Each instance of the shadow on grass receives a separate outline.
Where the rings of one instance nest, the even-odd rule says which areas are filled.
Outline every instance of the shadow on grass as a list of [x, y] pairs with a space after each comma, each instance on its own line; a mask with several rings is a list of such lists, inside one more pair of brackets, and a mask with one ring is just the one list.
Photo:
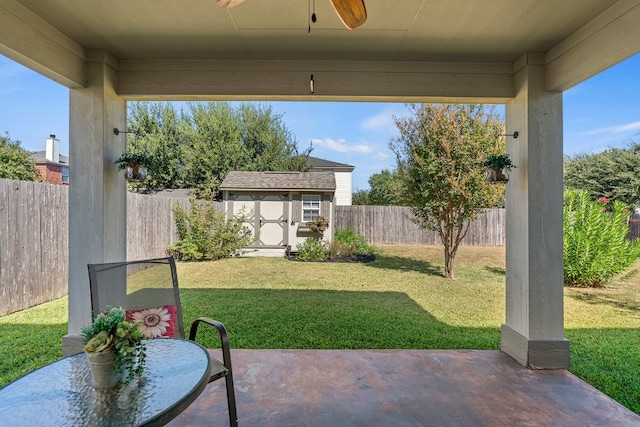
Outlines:
[[506, 275], [506, 269], [503, 267], [492, 267], [486, 266], [485, 269], [486, 270], [492, 273], [498, 274], [501, 275]]
[[[191, 289], [181, 288], [181, 294], [186, 328], [198, 316], [211, 317], [222, 322], [228, 329], [232, 348], [264, 349], [270, 348], [305, 349], [498, 349], [500, 337], [499, 328], [463, 328], [451, 326], [438, 320], [423, 309], [404, 293], [396, 292], [367, 292], [304, 290], [234, 289]], [[212, 332], [202, 343], [210, 346], [216, 345], [216, 337]]]
[[376, 259], [372, 262], [363, 264], [370, 267], [402, 271], [408, 272], [409, 271], [414, 271], [434, 276], [444, 277], [444, 273], [442, 267], [432, 265], [432, 264], [426, 261], [407, 258], [406, 257], [390, 256], [382, 254], [376, 254]]
[[[640, 308], [636, 301], [624, 302], [604, 294], [600, 295], [593, 293], [572, 293], [565, 295], [568, 297], [578, 301], [593, 305], [606, 305], [615, 308], [635, 313], [640, 313]], [[584, 288], [574, 288], [577, 289], [586, 289]]]

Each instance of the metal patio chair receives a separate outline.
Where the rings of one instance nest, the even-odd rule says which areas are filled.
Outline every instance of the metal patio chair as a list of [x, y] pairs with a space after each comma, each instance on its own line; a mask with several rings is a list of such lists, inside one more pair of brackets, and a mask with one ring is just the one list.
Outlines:
[[[145, 320], [142, 326], [144, 334], [151, 338], [160, 337], [185, 338], [184, 327], [175, 261], [172, 257], [134, 261], [93, 264], [88, 264], [92, 310], [93, 315], [106, 311], [110, 307], [120, 306], [127, 310], [127, 317]], [[226, 330], [222, 323], [206, 317], [199, 317], [190, 325], [189, 340], [195, 341], [198, 327], [201, 323], [215, 327], [220, 338], [222, 353], [222, 362], [211, 356], [211, 361], [213, 368], [209, 383], [225, 377], [230, 424], [233, 427], [237, 427], [237, 415], [229, 343]]]

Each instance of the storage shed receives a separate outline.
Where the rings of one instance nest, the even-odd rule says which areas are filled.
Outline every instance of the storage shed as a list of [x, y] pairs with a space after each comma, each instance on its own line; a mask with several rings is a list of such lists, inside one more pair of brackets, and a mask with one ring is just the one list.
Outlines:
[[224, 211], [229, 216], [243, 212], [248, 216], [246, 224], [252, 231], [255, 241], [248, 247], [249, 255], [284, 255], [285, 250], [296, 251], [297, 244], [302, 243], [306, 238], [319, 235], [308, 228], [307, 223], [314, 217], [323, 216], [330, 225], [321, 237], [328, 242], [332, 240], [334, 228], [334, 201], [336, 186], [334, 173], [300, 172], [252, 172], [230, 171], [220, 187], [223, 195]]

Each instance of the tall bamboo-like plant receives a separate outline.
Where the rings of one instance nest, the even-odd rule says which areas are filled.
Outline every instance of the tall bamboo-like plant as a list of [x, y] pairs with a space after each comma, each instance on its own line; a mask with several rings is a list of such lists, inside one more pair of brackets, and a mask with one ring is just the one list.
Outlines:
[[627, 237], [629, 230], [627, 223], [628, 213], [623, 203], [617, 202], [610, 203], [606, 198], [602, 197], [597, 201], [591, 201], [588, 191], [566, 191], [563, 210], [564, 232], [564, 281], [566, 285], [573, 286], [599, 287], [607, 284], [613, 277], [627, 268], [640, 256], [640, 241], [630, 242]]

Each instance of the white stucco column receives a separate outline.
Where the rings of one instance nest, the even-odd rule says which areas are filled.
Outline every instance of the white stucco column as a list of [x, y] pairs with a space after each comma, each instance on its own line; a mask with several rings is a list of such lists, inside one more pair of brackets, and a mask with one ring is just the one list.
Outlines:
[[126, 134], [114, 135], [113, 128], [126, 129], [126, 101], [117, 95], [117, 61], [103, 50], [88, 51], [87, 71], [87, 88], [70, 90], [70, 163], [69, 214], [69, 312], [68, 335], [63, 338], [63, 351], [65, 355], [77, 353], [82, 349], [78, 335], [82, 326], [91, 321], [90, 293], [87, 267], [88, 263], [126, 260], [126, 186], [123, 175], [113, 161], [126, 149]]
[[506, 310], [506, 321], [501, 330], [501, 349], [527, 367], [538, 369], [569, 368], [569, 341], [564, 338], [563, 295], [563, 236], [562, 209], [563, 195], [562, 176], [563, 172], [562, 129], [562, 92], [546, 92], [543, 87], [544, 56], [540, 54], [529, 54], [520, 59], [514, 66], [515, 98], [506, 105], [507, 134], [519, 131], [518, 139], [507, 137], [507, 150], [516, 166], [511, 172], [507, 187]]

